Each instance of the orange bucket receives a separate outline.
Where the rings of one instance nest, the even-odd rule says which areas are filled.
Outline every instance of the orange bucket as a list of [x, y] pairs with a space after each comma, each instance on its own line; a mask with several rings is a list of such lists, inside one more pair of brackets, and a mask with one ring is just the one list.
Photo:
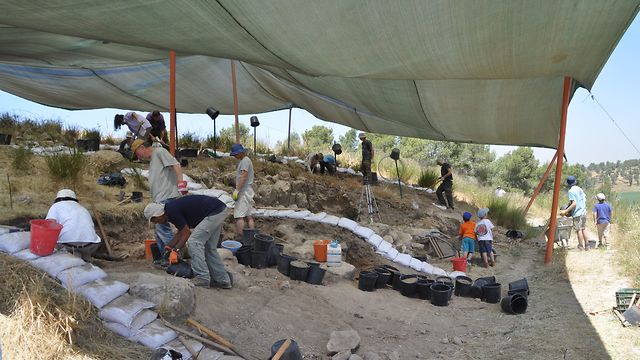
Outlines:
[[466, 272], [467, 270], [467, 262], [466, 258], [462, 257], [458, 257], [460, 258], [455, 258], [451, 259], [453, 266], [453, 270], [456, 271]]
[[327, 260], [327, 246], [330, 242], [330, 240], [316, 240], [313, 242], [314, 252], [314, 259], [319, 262], [326, 262]]
[[148, 261], [153, 261], [153, 255], [151, 250], [151, 246], [152, 244], [156, 244], [156, 240], [154, 239], [146, 239], [144, 240], [145, 252], [145, 259]]
[[46, 256], [51, 255], [54, 251], [58, 238], [63, 226], [56, 221], [51, 219], [44, 220], [40, 219], [30, 220], [30, 251], [34, 254], [41, 256]]

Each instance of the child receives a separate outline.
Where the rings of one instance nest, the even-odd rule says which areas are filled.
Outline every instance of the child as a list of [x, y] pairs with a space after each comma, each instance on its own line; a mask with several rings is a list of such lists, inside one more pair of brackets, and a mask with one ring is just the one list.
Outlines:
[[489, 208], [483, 208], [479, 209], [477, 215], [480, 220], [477, 223], [475, 227], [475, 232], [477, 236], [479, 247], [483, 262], [485, 267], [494, 266], [495, 262], [495, 258], [492, 249], [492, 243], [493, 237], [492, 230], [494, 226], [491, 222], [487, 217], [489, 212]]
[[475, 250], [475, 242], [476, 238], [475, 231], [476, 223], [470, 220], [472, 216], [472, 214], [468, 212], [464, 212], [463, 217], [463, 222], [459, 228], [459, 238], [461, 241], [461, 248], [467, 261], [467, 264], [470, 265], [473, 254]]

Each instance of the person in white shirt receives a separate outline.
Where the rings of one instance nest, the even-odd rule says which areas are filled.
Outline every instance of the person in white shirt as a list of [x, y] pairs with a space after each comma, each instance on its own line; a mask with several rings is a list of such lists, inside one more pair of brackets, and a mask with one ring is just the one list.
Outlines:
[[120, 114], [115, 115], [114, 120], [114, 130], [120, 130], [121, 126], [126, 124], [130, 131], [135, 135], [136, 139], [141, 139], [146, 140], [151, 130], [152, 126], [150, 122], [143, 116], [134, 112], [129, 112], [124, 115]]
[[484, 267], [493, 266], [495, 265], [495, 258], [492, 247], [493, 235], [492, 230], [494, 226], [488, 218], [489, 210], [488, 208], [482, 208], [478, 210], [477, 216], [480, 220], [476, 224], [475, 230]]
[[502, 197], [506, 195], [506, 191], [500, 186], [498, 186], [495, 190], [495, 196], [498, 197]]
[[90, 261], [93, 254], [100, 248], [101, 238], [96, 234], [93, 221], [89, 211], [79, 204], [75, 192], [69, 189], [62, 189], [57, 194], [54, 203], [48, 211], [46, 218], [55, 220], [63, 226], [57, 241], [58, 249], [64, 249], [86, 261]]

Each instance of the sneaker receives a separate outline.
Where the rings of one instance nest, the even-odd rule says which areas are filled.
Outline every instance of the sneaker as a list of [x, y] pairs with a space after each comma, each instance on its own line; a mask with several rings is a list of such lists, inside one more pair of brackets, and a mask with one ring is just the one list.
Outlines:
[[227, 289], [231, 289], [233, 286], [233, 276], [228, 270], [227, 273], [229, 277], [229, 283], [221, 283], [214, 280], [211, 280], [210, 284], [210, 287], [214, 288]]
[[210, 282], [207, 280], [200, 278], [196, 277], [191, 279], [190, 278], [191, 283], [196, 286], [198, 287], [202, 287], [209, 288], [210, 286]]

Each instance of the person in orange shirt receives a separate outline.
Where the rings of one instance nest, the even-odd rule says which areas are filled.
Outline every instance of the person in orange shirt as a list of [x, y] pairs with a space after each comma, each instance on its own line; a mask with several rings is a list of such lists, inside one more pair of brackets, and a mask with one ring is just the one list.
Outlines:
[[459, 238], [461, 241], [461, 248], [462, 252], [467, 260], [467, 264], [470, 265], [473, 254], [475, 250], [475, 239], [476, 241], [475, 229], [476, 223], [470, 220], [472, 216], [472, 214], [468, 212], [464, 212], [463, 217], [463, 221], [459, 228]]

